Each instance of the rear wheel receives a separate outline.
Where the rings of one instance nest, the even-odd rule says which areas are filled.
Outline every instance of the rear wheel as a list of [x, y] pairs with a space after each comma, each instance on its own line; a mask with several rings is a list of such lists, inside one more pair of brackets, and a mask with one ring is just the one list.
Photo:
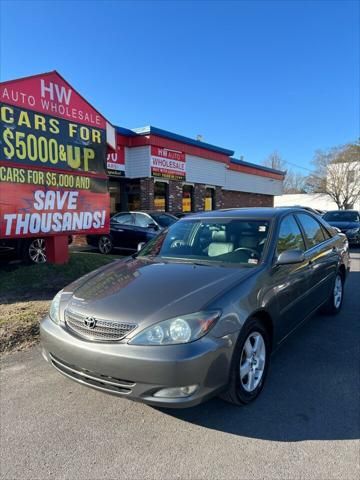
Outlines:
[[341, 309], [343, 301], [344, 293], [344, 279], [342, 273], [338, 272], [335, 279], [333, 287], [328, 300], [323, 309], [324, 313], [335, 315], [339, 313]]
[[41, 238], [36, 238], [25, 242], [22, 251], [22, 258], [24, 262], [29, 263], [39, 264], [46, 263], [47, 260], [46, 253], [45, 239]]
[[105, 235], [103, 235], [99, 237], [98, 244], [98, 248], [101, 254], [110, 254], [113, 249], [113, 245], [112, 241], [110, 237]]
[[234, 352], [228, 388], [221, 396], [224, 400], [237, 405], [242, 405], [247, 404], [254, 400], [260, 393], [263, 387], [268, 371], [270, 356], [270, 338], [268, 332], [261, 321], [253, 317], [246, 323], [241, 332]]

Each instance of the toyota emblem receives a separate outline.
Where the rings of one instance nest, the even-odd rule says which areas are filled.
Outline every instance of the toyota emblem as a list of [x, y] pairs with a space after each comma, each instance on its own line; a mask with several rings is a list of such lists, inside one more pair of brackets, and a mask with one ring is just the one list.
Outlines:
[[94, 329], [96, 325], [96, 319], [93, 317], [86, 317], [84, 321], [84, 325], [89, 329]]

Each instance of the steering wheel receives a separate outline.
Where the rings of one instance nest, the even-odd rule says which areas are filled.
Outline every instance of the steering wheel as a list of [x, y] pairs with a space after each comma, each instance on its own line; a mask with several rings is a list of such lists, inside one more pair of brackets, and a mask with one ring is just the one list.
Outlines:
[[170, 248], [178, 248], [185, 245], [185, 242], [183, 240], [179, 239], [175, 239], [170, 245]]
[[248, 256], [254, 256], [255, 254], [256, 259], [258, 259], [259, 261], [260, 257], [259, 252], [254, 249], [253, 249], [246, 247], [239, 247], [234, 250], [234, 252], [239, 251], [245, 251], [250, 252], [250, 255]]

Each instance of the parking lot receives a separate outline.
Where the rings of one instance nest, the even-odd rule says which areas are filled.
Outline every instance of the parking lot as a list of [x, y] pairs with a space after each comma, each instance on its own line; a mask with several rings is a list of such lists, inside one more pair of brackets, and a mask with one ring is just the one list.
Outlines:
[[236, 408], [217, 399], [189, 410], [171, 410], [157, 409], [100, 393], [78, 385], [62, 377], [45, 363], [37, 346], [25, 352], [14, 353], [3, 358], [1, 372], [1, 479], [127, 479], [207, 479], [359, 479], [360, 433], [359, 395], [360, 273], [360, 253], [358, 249], [352, 253], [352, 268], [346, 288], [346, 295], [342, 312], [338, 317], [316, 316], [274, 354], [268, 381], [262, 395], [254, 404], [241, 408]]

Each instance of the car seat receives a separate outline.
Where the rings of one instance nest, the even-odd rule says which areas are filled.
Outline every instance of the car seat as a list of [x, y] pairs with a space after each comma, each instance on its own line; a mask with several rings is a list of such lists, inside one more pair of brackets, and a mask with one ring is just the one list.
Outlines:
[[214, 231], [212, 234], [212, 241], [208, 247], [208, 256], [213, 257], [225, 254], [230, 253], [234, 250], [234, 242], [227, 242], [226, 235], [226, 231]]

